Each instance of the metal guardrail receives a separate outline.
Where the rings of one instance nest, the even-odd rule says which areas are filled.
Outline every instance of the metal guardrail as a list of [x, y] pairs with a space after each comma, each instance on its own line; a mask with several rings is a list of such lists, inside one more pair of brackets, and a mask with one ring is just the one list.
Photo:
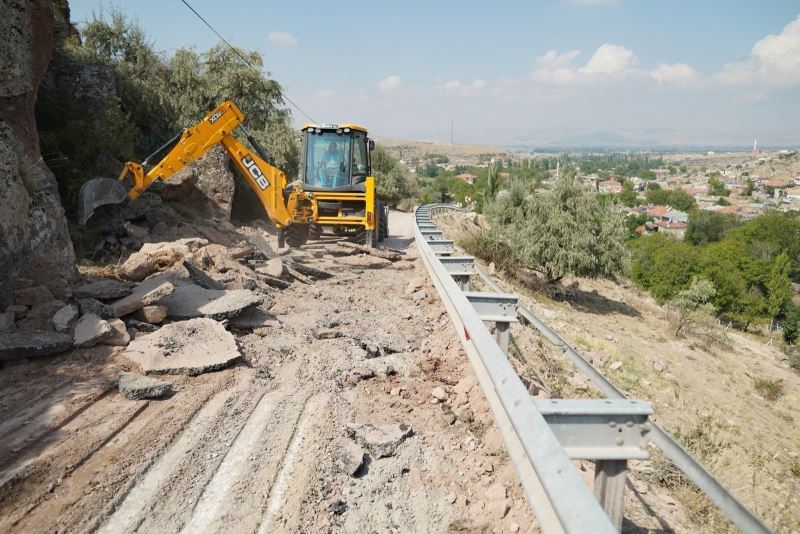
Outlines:
[[[729, 519], [745, 533], [770, 533], [769, 528], [710, 473], [666, 432], [651, 420], [644, 423], [650, 430], [641, 434], [654, 444], [702, 491], [714, 502], [725, 515]], [[517, 304], [516, 311], [520, 318], [535, 328], [549, 341], [561, 349], [579, 370], [604, 394], [615, 402], [625, 401], [639, 404], [641, 401], [629, 401], [626, 395], [584, 358], [571, 347], [554, 331], [523, 306]], [[433, 211], [444, 209], [464, 211], [449, 205], [439, 204], [424, 207], [417, 210], [417, 225], [424, 224], [425, 232], [417, 231], [417, 240], [420, 250], [420, 254], [427, 266], [438, 289], [437, 279], [446, 273], [436, 272], [435, 262], [430, 256], [436, 257], [436, 253], [427, 245], [434, 229], [430, 216]], [[592, 407], [573, 405], [567, 409], [563, 407], [556, 411], [557, 417], [547, 404], [540, 401], [533, 401], [539, 408], [539, 415], [554, 422], [548, 430], [555, 428], [556, 433], [565, 431], [558, 424], [570, 410], [582, 417], [591, 419]], [[542, 521], [538, 508], [545, 506], [535, 500], [542, 497], [541, 493], [528, 494], [528, 498], [541, 525], [543, 531], [548, 532], [552, 529], [570, 532], [582, 532], [582, 530], [573, 530], [573, 524]], [[479, 265], [473, 261], [471, 268], [495, 291], [494, 295], [510, 295]], [[607, 419], [600, 415], [600, 424], [593, 429], [591, 425], [575, 427], [584, 431], [596, 432], [603, 428]], [[507, 385], [503, 382], [495, 382], [485, 385], [481, 381], [481, 386], [486, 394], [488, 389], [497, 394], [496, 384]], [[555, 494], [558, 498], [569, 501], [576, 506], [589, 506], [584, 502], [573, 502], [570, 494]], [[647, 406], [638, 406], [632, 410], [637, 412], [641, 424], [641, 416], [648, 414], [649, 405], [642, 403]], [[596, 450], [590, 454], [598, 460], [598, 469], [610, 459], [597, 457], [600, 453]], [[512, 457], [523, 485], [528, 490], [523, 477], [525, 472], [519, 469], [518, 461]], [[621, 523], [621, 516], [615, 517], [614, 510], [610, 510], [614, 524], [618, 530]], [[545, 507], [554, 510], [561, 509], [560, 504], [551, 502]], [[451, 298], [449, 293], [440, 289], [439, 293], [444, 301]], [[551, 482], [540, 479], [537, 483], [541, 489]], [[565, 445], [565, 449], [574, 453], [575, 443]], [[626, 458], [634, 458], [637, 451], [635, 446]], [[470, 338], [461, 337], [466, 350]], [[594, 491], [600, 501], [604, 500], [602, 492]], [[455, 324], [456, 319], [445, 301], [445, 303]], [[579, 509], [573, 509], [572, 513], [580, 514], [585, 512]], [[477, 359], [484, 358], [483, 352], [478, 351]], [[598, 436], [591, 436], [588, 438], [584, 437], [584, 448], [587, 440]], [[474, 368], [473, 355], [467, 350]], [[437, 240], [445, 240], [440, 231]], [[566, 430], [571, 434], [575, 433], [575, 428]], [[621, 466], [613, 465], [609, 472]], [[592, 532], [599, 531], [595, 524]], [[506, 417], [509, 418], [514, 414], [506, 413]], [[618, 449], [612, 449], [611, 453], [616, 453]], [[585, 513], [595, 513], [595, 509]], [[577, 401], [558, 401], [562, 403]], [[502, 435], [507, 444], [506, 435]], [[551, 495], [545, 490], [545, 496]], [[440, 283], [445, 287], [450, 284]], [[622, 495], [617, 495], [618, 502]], [[500, 331], [498, 327], [498, 343]], [[504, 405], [501, 398], [499, 404]], [[573, 492], [579, 488], [571, 488]], [[446, 254], [456, 253], [455, 250]], [[454, 285], [454, 280], [448, 280]], [[496, 408], [491, 403], [493, 411]], [[561, 454], [567, 454], [562, 449]], [[504, 359], [509, 368], [510, 364]], [[615, 489], [619, 490], [619, 483]], [[494, 414], [497, 418], [497, 409]], [[562, 437], [561, 444], [565, 443]], [[628, 439], [629, 445], [632, 439]], [[604, 478], [598, 478], [602, 482]], [[517, 377], [517, 382], [521, 383]]]
[[[545, 532], [608, 533], [618, 531], [582, 479], [553, 431], [478, 313], [451, 274], [428, 244], [429, 233], [416, 227], [415, 235], [419, 251], [472, 365], [479, 383], [493, 412], [507, 450], [520, 478], [523, 488], [541, 527]], [[417, 209], [416, 216], [417, 222], [430, 222], [431, 206]]]

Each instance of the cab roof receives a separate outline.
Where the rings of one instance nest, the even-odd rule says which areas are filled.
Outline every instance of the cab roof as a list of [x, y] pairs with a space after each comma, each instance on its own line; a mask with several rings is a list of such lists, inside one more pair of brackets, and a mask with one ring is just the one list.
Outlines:
[[300, 130], [304, 131], [308, 129], [319, 129], [325, 131], [335, 131], [335, 130], [348, 128], [352, 130], [362, 131], [360, 132], [368, 133], [367, 128], [360, 125], [350, 123], [334, 124], [324, 124], [307, 123], [302, 126]]

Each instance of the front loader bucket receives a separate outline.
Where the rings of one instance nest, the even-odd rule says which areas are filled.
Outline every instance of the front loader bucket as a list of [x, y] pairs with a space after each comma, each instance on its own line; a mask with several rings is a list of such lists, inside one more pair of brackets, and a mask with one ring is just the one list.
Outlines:
[[78, 203], [78, 223], [82, 226], [84, 226], [95, 210], [102, 205], [123, 203], [128, 197], [128, 193], [123, 183], [116, 179], [102, 178], [94, 178], [84, 183], [79, 190]]

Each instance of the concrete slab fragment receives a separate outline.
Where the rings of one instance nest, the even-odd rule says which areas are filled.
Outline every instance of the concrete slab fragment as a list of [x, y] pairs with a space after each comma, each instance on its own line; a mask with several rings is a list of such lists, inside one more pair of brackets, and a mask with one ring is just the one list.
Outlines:
[[282, 323], [279, 319], [265, 310], [260, 306], [250, 306], [229, 321], [231, 327], [239, 329], [253, 329], [265, 327], [281, 327]]
[[59, 309], [52, 318], [52, 322], [56, 332], [66, 333], [70, 330], [72, 326], [77, 320], [79, 315], [79, 311], [77, 306], [73, 304], [68, 304]]
[[160, 275], [151, 278], [139, 284], [132, 294], [111, 304], [112, 311], [115, 317], [120, 317], [134, 312], [145, 306], [157, 303], [172, 293], [175, 289], [169, 275]]
[[124, 282], [112, 279], [101, 280], [73, 289], [73, 294], [76, 298], [111, 299], [116, 299], [126, 297], [132, 293], [135, 286], [132, 282]]
[[31, 357], [45, 356], [62, 352], [71, 349], [74, 341], [70, 335], [46, 331], [28, 330], [16, 330], [18, 331], [0, 333], [0, 361]]
[[241, 356], [233, 336], [222, 324], [212, 319], [204, 318], [198, 318], [169, 324], [155, 332], [136, 338], [122, 354], [139, 364], [146, 374], [159, 373], [197, 375], [226, 367]]
[[200, 317], [206, 317], [219, 320], [235, 317], [245, 309], [256, 304], [260, 304], [263, 299], [249, 290], [214, 290], [206, 289], [189, 282], [177, 280], [174, 284], [176, 289], [167, 297], [160, 302], [168, 307], [168, 318], [184, 319]]
[[120, 319], [113, 319], [108, 321], [108, 324], [111, 328], [111, 334], [99, 342], [102, 344], [116, 346], [127, 346], [131, 339], [124, 322]]
[[81, 348], [87, 348], [92, 347], [103, 340], [109, 338], [113, 335], [113, 330], [108, 322], [93, 314], [86, 314], [76, 323], [73, 336], [73, 340], [76, 347]]
[[120, 374], [118, 384], [120, 393], [129, 400], [134, 400], [151, 399], [163, 397], [172, 393], [173, 389], [172, 384], [169, 382], [145, 376], [136, 373], [124, 372]]

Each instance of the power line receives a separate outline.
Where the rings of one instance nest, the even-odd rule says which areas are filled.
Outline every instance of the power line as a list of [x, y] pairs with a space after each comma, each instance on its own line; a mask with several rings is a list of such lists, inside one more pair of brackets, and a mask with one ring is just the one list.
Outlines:
[[[220, 39], [249, 67], [260, 76], [264, 74], [258, 69], [245, 57], [226, 39], [201, 15], [185, 0], [180, 1], [189, 9]], [[281, 92], [281, 96], [312, 122], [317, 122], [298, 105], [288, 97], [285, 93]]]

